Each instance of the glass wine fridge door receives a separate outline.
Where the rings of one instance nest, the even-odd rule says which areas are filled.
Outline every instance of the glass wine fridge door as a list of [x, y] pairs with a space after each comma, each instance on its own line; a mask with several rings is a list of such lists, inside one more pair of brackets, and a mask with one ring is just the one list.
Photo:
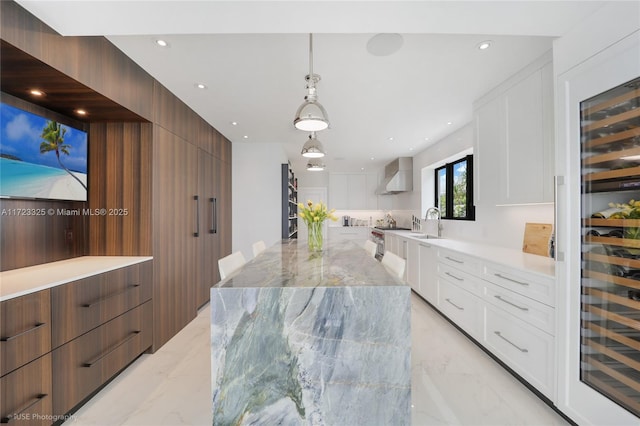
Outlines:
[[640, 77], [582, 102], [580, 106], [581, 128], [581, 193], [582, 235], [580, 380], [634, 414], [640, 417]]

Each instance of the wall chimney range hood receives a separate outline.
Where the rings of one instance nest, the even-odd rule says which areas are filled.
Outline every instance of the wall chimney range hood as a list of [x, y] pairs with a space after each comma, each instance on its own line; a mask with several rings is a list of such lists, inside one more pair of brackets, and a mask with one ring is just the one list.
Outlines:
[[413, 190], [413, 178], [412, 167], [413, 161], [412, 157], [400, 157], [385, 166], [385, 177], [377, 192], [380, 195], [390, 195]]

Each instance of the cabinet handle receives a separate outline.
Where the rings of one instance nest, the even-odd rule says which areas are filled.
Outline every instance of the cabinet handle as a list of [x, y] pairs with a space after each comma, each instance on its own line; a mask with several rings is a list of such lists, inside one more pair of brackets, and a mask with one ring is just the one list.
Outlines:
[[445, 256], [445, 258], [456, 263], [463, 264], [464, 262], [448, 256]]
[[196, 202], [195, 218], [196, 226], [195, 231], [193, 234], [194, 237], [199, 237], [200, 222], [199, 205], [199, 196], [195, 194], [194, 199], [195, 203]]
[[529, 283], [525, 282], [518, 281], [514, 279], [501, 275], [503, 274], [498, 273], [494, 273], [495, 276], [524, 286], [529, 286]]
[[215, 234], [215, 213], [216, 215], [215, 208], [215, 199], [213, 198], [209, 198], [209, 200], [211, 204], [211, 226], [209, 230], [210, 235], [211, 234]]
[[132, 332], [120, 342], [108, 350], [104, 353], [93, 359], [87, 362], [83, 363], [83, 367], [91, 367], [100, 361], [120, 347], [138, 335], [142, 331], [138, 330]]
[[2, 342], [7, 342], [19, 337], [36, 330], [45, 325], [47, 323], [36, 323], [34, 327], [30, 328], [15, 335], [6, 337], [1, 337], [0, 340]]
[[45, 394], [39, 394], [27, 403], [18, 411], [16, 411], [12, 414], [7, 416], [0, 419], [0, 423], [6, 424], [10, 422], [16, 418], [20, 418], [22, 413], [23, 413], [49, 395]]
[[103, 302], [114, 297], [121, 295], [127, 292], [132, 289], [136, 288], [140, 286], [139, 284], [134, 284], [130, 285], [124, 289], [111, 294], [103, 298], [97, 300], [91, 303], [87, 303], [82, 305], [81, 306], [85, 308], [90, 308]]
[[459, 281], [464, 281], [464, 279], [462, 278], [460, 278], [448, 272], [445, 272], [445, 276], [446, 275], [455, 279]]
[[502, 335], [500, 331], [494, 331], [494, 335], [495, 334], [502, 339], [517, 349], [523, 353], [528, 353], [528, 350], [524, 348], [522, 348], [512, 342], [508, 339], [503, 336]]
[[509, 301], [503, 298], [499, 295], [494, 295], [495, 298], [505, 303], [515, 307], [523, 311], [527, 311], [530, 310], [526, 307], [523, 307]]
[[212, 205], [213, 225], [211, 232], [211, 233], [216, 234], [217, 232], [217, 198], [215, 198], [217, 197], [211, 198]]
[[461, 307], [452, 302], [449, 298], [446, 298], [445, 300], [459, 310], [463, 311], [465, 309]]

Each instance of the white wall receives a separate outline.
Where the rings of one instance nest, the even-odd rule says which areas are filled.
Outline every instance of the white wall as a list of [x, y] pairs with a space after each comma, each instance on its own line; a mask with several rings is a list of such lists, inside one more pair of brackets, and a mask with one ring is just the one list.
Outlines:
[[256, 241], [263, 240], [268, 247], [281, 240], [281, 164], [287, 163], [288, 159], [281, 144], [234, 142], [232, 148], [232, 251], [241, 250], [247, 260], [253, 258], [251, 245]]
[[[476, 221], [465, 221], [443, 220], [443, 237], [448, 238], [480, 242], [521, 250], [525, 222], [553, 223], [554, 217], [554, 205], [536, 205], [534, 206], [500, 206], [476, 207]], [[422, 203], [422, 193], [432, 194], [433, 190], [429, 188], [422, 188], [422, 169], [461, 152], [473, 148], [474, 142], [473, 124], [469, 123], [416, 155], [413, 160], [414, 190], [409, 193], [398, 195], [404, 205], [409, 207], [402, 211], [394, 212], [398, 216], [402, 216], [403, 222], [410, 219], [411, 214], [424, 217], [424, 206], [433, 206], [433, 195], [427, 197], [426, 204]]]

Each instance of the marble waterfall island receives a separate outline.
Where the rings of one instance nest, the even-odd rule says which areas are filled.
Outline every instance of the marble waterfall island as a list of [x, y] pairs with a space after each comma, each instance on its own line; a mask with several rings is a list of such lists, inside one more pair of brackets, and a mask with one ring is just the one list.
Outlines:
[[213, 425], [410, 425], [410, 287], [390, 273], [361, 247], [351, 241], [329, 242], [321, 254], [311, 256], [305, 244], [293, 241], [275, 245], [268, 249], [237, 272], [211, 289]]

